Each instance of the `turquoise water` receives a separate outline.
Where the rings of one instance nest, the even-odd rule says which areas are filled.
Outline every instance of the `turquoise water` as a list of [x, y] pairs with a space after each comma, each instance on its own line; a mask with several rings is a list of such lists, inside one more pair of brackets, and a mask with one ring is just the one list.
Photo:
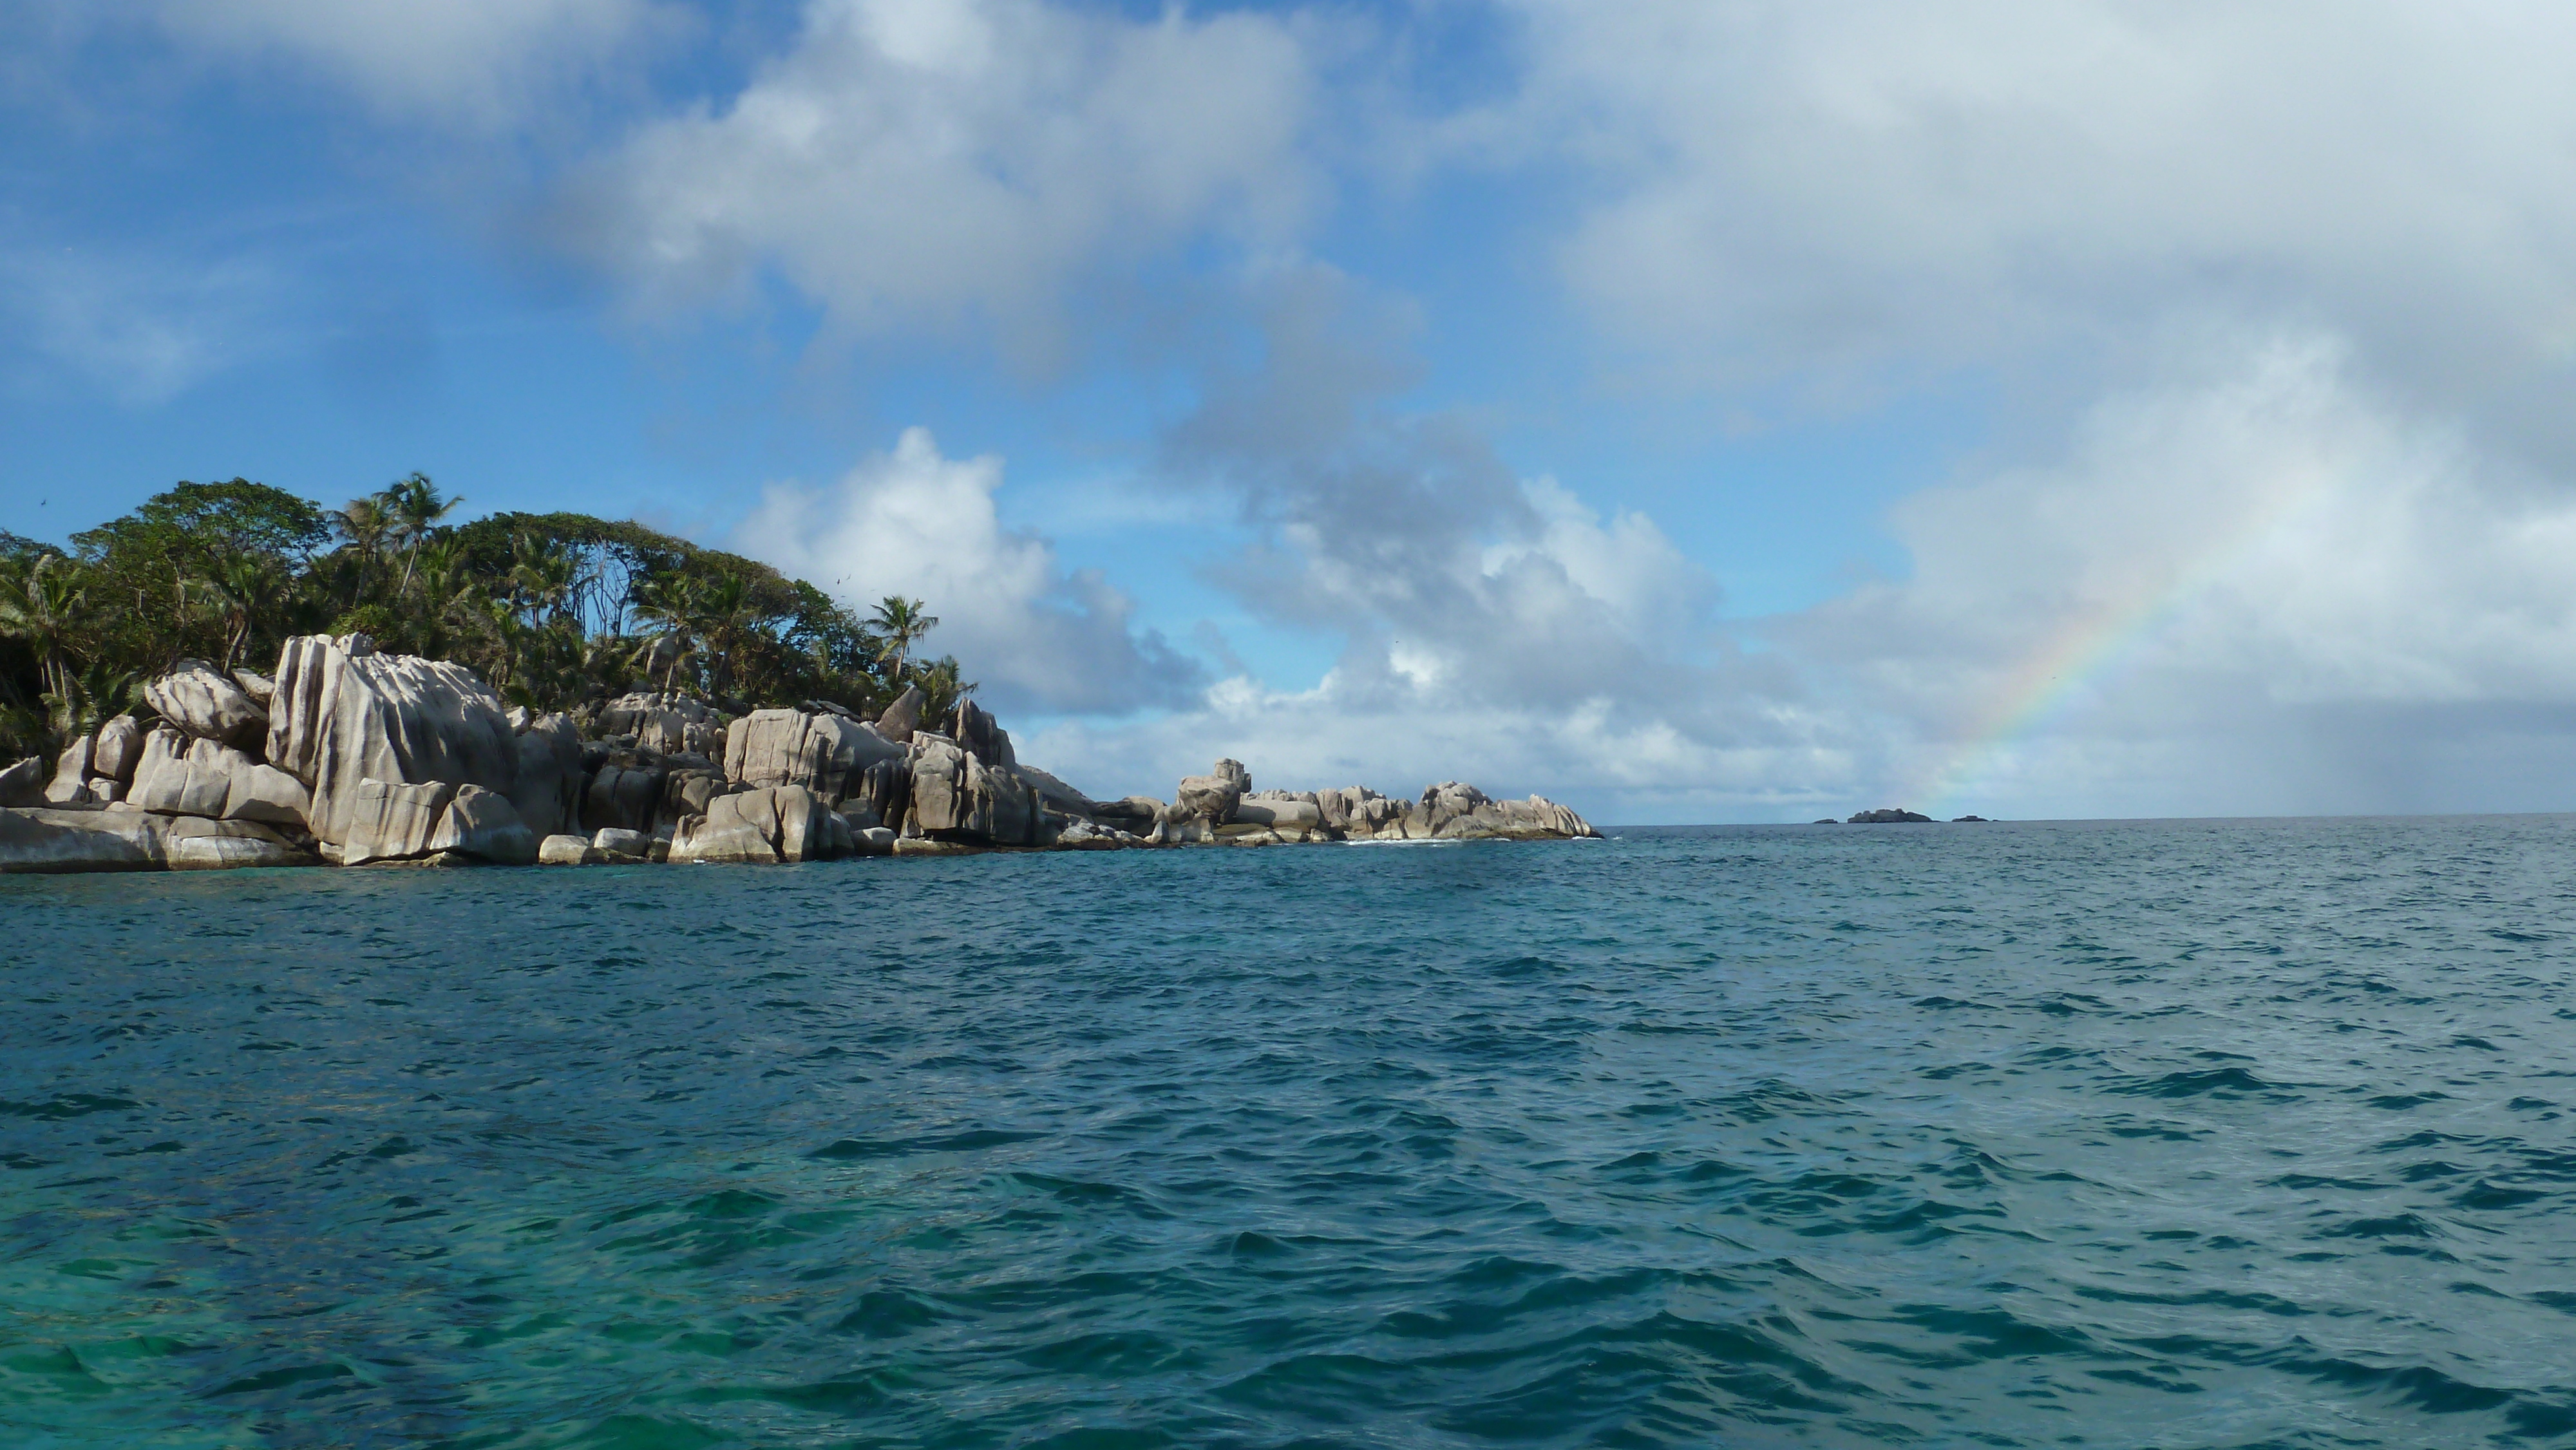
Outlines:
[[16, 1446], [2433, 1446], [2576, 1442], [2576, 818], [1708, 831], [1569, 843], [1016, 856], [807, 866], [0, 878], [0, 1443]]

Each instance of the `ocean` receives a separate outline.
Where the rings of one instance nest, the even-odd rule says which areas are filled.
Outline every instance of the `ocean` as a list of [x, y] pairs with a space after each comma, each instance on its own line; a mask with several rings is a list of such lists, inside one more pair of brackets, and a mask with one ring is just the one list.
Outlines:
[[794, 867], [307, 871], [0, 880], [0, 1442], [13, 1447], [666, 1447], [2451, 1446], [2576, 1441], [2576, 817], [1627, 830], [1604, 842], [1308, 847], [857, 861]]

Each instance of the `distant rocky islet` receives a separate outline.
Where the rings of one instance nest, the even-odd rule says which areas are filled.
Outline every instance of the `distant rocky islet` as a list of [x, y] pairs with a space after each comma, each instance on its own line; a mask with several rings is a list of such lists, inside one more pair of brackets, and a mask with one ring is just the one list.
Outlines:
[[431, 864], [770, 863], [998, 850], [1248, 846], [1332, 841], [1547, 840], [1598, 836], [1577, 813], [1541, 798], [1502, 802], [1455, 780], [1402, 800], [1365, 788], [1255, 792], [1245, 766], [1231, 759], [1179, 782], [1173, 799], [1093, 800], [1046, 771], [1018, 762], [1008, 732], [974, 700], [960, 700], [943, 720], [923, 720], [924, 694], [910, 687], [873, 721], [830, 702], [733, 710], [694, 696], [643, 689], [552, 715], [508, 706], [475, 672], [455, 663], [378, 651], [365, 635], [290, 638], [272, 677], [186, 659], [145, 687], [152, 720], [122, 714], [74, 741], [54, 762], [26, 759], [0, 772], [0, 872]]

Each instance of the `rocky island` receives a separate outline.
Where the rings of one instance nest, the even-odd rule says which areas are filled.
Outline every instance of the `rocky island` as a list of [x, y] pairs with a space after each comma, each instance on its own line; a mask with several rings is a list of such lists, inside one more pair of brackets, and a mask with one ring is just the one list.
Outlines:
[[1018, 755], [953, 654], [932, 658], [922, 644], [939, 623], [923, 601], [889, 594], [866, 613], [771, 566], [619, 519], [507, 512], [450, 524], [459, 502], [418, 473], [335, 509], [249, 479], [178, 484], [60, 546], [0, 533], [0, 762], [0, 872], [312, 865], [795, 862], [868, 855], [1595, 835], [1577, 814], [1543, 800], [1497, 801], [1454, 781], [1394, 800], [1366, 788], [1255, 792], [1245, 766], [1230, 760], [1179, 782], [1172, 799], [1096, 800]]
[[0, 872], [415, 864], [771, 863], [997, 850], [1247, 846], [1330, 841], [1565, 839], [1599, 834], [1575, 812], [1545, 800], [1499, 801], [1454, 780], [1398, 800], [1365, 788], [1254, 792], [1246, 767], [1230, 759], [1178, 783], [1173, 799], [1093, 800], [1046, 771], [1018, 762], [1009, 734], [974, 700], [960, 697], [942, 719], [923, 719], [926, 695], [909, 687], [872, 721], [828, 700], [731, 712], [695, 695], [644, 688], [570, 711], [543, 714], [511, 705], [464, 665], [379, 650], [365, 634], [290, 637], [271, 676], [187, 659], [144, 686], [145, 709], [108, 719], [48, 762], [30, 757], [0, 772]]

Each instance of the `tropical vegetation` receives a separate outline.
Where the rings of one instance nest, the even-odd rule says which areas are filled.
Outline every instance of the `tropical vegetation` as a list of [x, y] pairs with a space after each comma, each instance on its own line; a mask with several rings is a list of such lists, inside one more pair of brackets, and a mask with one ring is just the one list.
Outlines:
[[141, 708], [141, 684], [186, 657], [257, 670], [270, 668], [284, 639], [304, 633], [367, 633], [384, 649], [454, 660], [473, 668], [512, 702], [543, 710], [573, 709], [643, 685], [704, 695], [728, 710], [819, 700], [872, 715], [908, 685], [921, 686], [938, 714], [975, 689], [953, 657], [924, 658], [920, 644], [938, 622], [921, 600], [888, 596], [863, 617], [809, 584], [749, 558], [704, 547], [636, 523], [572, 513], [496, 513], [459, 522], [461, 500], [416, 472], [336, 509], [248, 479], [175, 485], [128, 514], [53, 545], [0, 531], [0, 761], [54, 749], [115, 713]]

